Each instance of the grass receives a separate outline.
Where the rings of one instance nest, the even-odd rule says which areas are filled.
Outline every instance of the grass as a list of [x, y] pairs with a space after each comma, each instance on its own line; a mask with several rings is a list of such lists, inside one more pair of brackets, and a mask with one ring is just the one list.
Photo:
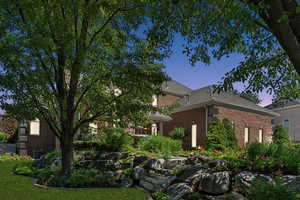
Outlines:
[[44, 189], [33, 186], [32, 183], [33, 179], [28, 177], [18, 176], [11, 173], [13, 166], [20, 161], [11, 161], [9, 162], [0, 162], [0, 199], [3, 200], [146, 200], [147, 198], [145, 192], [135, 189], [120, 189], [112, 188], [90, 189], [78, 189], [74, 190], [56, 189]]

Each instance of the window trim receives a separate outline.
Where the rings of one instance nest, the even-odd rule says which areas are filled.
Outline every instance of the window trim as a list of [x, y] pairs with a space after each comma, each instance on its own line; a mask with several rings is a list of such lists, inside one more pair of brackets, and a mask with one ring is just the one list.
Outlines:
[[[245, 145], [249, 143], [250, 137], [250, 129], [247, 125], [244, 129], [244, 143]], [[246, 129], [247, 131], [247, 137], [246, 136]], [[246, 142], [246, 137], [247, 139], [247, 140]]]
[[[40, 136], [41, 132], [41, 124], [39, 119], [35, 119], [35, 120], [30, 121], [29, 134], [31, 136]], [[38, 123], [35, 125], [39, 127], [34, 127], [38, 129], [38, 133], [34, 133], [33, 131], [33, 127], [32, 127], [34, 123]]]

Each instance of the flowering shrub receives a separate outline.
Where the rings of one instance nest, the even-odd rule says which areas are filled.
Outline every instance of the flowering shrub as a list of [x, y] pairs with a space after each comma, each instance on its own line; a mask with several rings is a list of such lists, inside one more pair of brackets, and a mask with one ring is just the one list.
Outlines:
[[33, 159], [29, 156], [22, 156], [15, 154], [11, 155], [0, 155], [0, 163], [2, 160], [2, 162], [6, 161], [10, 161], [25, 160], [31, 160]]
[[249, 164], [254, 170], [268, 172], [272, 172], [275, 170], [280, 170], [284, 173], [289, 174], [298, 174], [300, 165], [300, 155], [298, 150], [293, 146], [288, 144], [280, 143], [272, 143], [268, 144], [264, 143], [252, 143], [247, 146], [246, 151], [245, 158], [249, 163]]

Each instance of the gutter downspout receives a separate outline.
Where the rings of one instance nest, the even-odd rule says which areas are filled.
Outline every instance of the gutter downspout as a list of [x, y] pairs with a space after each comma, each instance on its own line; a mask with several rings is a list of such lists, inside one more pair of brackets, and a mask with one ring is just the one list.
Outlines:
[[205, 133], [209, 132], [208, 131], [208, 108], [209, 107], [205, 106]]

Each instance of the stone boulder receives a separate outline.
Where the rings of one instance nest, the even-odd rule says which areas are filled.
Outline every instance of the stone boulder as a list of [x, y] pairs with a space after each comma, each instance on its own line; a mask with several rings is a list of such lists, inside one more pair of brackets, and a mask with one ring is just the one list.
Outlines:
[[133, 186], [134, 183], [132, 179], [130, 178], [123, 178], [125, 179], [121, 179], [120, 186], [120, 187], [124, 188], [128, 188], [132, 186]]
[[166, 159], [165, 166], [163, 166], [167, 169], [171, 169], [183, 167], [185, 165], [187, 158], [185, 157], [175, 157], [171, 158], [167, 160]]
[[233, 178], [235, 179], [234, 186], [234, 190], [240, 192], [244, 194], [247, 194], [251, 186], [251, 183], [257, 176], [258, 175], [248, 171], [242, 171]]
[[165, 160], [163, 159], [150, 159], [144, 166], [144, 168], [149, 169], [159, 170], [164, 168]]
[[157, 174], [156, 176], [143, 176], [143, 177], [140, 181], [140, 186], [147, 190], [151, 192], [160, 192], [165, 190], [176, 178], [175, 176], [165, 176]]
[[209, 167], [212, 168], [216, 169], [217, 170], [228, 170], [228, 161], [224, 159], [215, 159], [217, 160], [213, 160], [209, 162]]
[[198, 189], [200, 192], [204, 192], [215, 195], [223, 194], [229, 191], [230, 187], [230, 174], [228, 171], [224, 171], [222, 172], [216, 172], [211, 174], [209, 173], [200, 173], [196, 179], [198, 180], [193, 182], [195, 183], [199, 182], [197, 183], [199, 184]]
[[205, 166], [199, 165], [195, 165], [193, 166], [187, 167], [182, 174], [178, 177], [178, 181], [185, 182], [186, 182], [187, 179], [193, 179], [190, 177], [194, 177], [193, 176], [203, 172], [205, 172], [209, 169]]
[[256, 174], [252, 172], [246, 171], [242, 171], [244, 172], [241, 172], [234, 177], [234, 184], [233, 186], [234, 190], [243, 194], [248, 194], [249, 190], [251, 186], [251, 182], [255, 180], [257, 178], [262, 179], [266, 181], [270, 184], [275, 184], [275, 182], [272, 177], [262, 174]]
[[135, 167], [140, 165], [145, 162], [147, 162], [150, 158], [150, 157], [143, 155], [136, 155], [133, 160], [133, 166]]
[[300, 193], [300, 176], [284, 175], [286, 176], [282, 176], [282, 185], [288, 188], [289, 191], [294, 192]]
[[144, 176], [146, 172], [144, 168], [139, 166], [136, 166], [134, 169], [133, 174], [133, 178], [136, 180], [141, 180]]
[[172, 185], [167, 188], [167, 194], [170, 196], [171, 200], [177, 200], [183, 197], [188, 194], [193, 192], [193, 190], [190, 186], [185, 183], [177, 183]]
[[198, 164], [202, 164], [207, 163], [213, 160], [214, 159], [204, 155], [191, 155], [187, 158], [186, 163], [186, 164], [190, 164], [193, 165]]

